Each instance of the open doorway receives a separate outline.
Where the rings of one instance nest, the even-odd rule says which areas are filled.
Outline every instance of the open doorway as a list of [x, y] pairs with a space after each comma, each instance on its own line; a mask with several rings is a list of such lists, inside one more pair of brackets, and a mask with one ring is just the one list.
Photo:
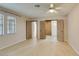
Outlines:
[[46, 20], [45, 23], [45, 30], [46, 38], [47, 40], [51, 38], [51, 20]]
[[52, 35], [51, 36], [51, 40], [56, 41], [57, 41], [57, 21], [51, 21], [51, 29]]
[[34, 21], [32, 23], [32, 38], [33, 40], [37, 40], [37, 23], [38, 22]]

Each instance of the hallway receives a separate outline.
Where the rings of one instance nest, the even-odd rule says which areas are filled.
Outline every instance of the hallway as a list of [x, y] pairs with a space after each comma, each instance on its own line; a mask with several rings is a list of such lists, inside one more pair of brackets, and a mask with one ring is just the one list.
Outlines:
[[67, 43], [63, 42], [57, 42], [56, 40], [56, 43], [54, 39], [54, 42], [49, 36], [47, 39], [43, 40], [35, 40], [37, 41], [27, 40], [22, 42], [7, 48], [0, 50], [0, 55], [8, 55], [11, 56], [9, 55], [14, 56], [77, 56], [77, 55], [74, 51]]

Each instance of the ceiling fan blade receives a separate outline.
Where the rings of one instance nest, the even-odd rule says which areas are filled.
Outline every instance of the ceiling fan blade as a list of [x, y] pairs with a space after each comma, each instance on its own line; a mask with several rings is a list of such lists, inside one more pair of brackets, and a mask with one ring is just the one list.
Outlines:
[[55, 7], [56, 9], [55, 4], [50, 4], [50, 5], [49, 9], [47, 13], [57, 13], [57, 9], [56, 11]]
[[62, 9], [62, 7], [57, 7], [54, 9], [58, 10]]

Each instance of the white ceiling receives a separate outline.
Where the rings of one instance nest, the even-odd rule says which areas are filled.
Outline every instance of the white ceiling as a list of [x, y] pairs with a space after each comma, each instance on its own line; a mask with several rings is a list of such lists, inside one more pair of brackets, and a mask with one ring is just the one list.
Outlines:
[[[51, 4], [47, 3], [38, 3], [38, 5], [41, 5], [39, 6], [41, 7], [37, 8], [33, 6], [37, 4], [36, 3], [0, 3], [0, 6], [2, 6], [9, 9], [13, 10], [26, 16], [39, 17], [45, 17], [45, 15], [50, 15], [48, 14], [47, 14], [48, 8], [49, 10], [49, 5]], [[62, 7], [62, 9], [58, 10], [58, 14], [60, 15], [64, 15], [63, 16], [68, 14], [76, 4], [72, 3], [56, 3], [55, 5], [58, 7]]]

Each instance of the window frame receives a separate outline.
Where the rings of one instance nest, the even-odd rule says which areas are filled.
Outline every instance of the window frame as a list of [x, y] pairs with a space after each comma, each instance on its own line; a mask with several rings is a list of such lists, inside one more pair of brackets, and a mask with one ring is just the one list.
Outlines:
[[[12, 16], [7, 16], [7, 34], [12, 34], [16, 33], [16, 17]], [[14, 20], [14, 32], [10, 32], [9, 27], [9, 22], [10, 20]], [[14, 19], [11, 19], [12, 18]]]
[[2, 23], [3, 21], [2, 26], [3, 24], [2, 29], [2, 34], [0, 34], [0, 36], [3, 35], [4, 35], [4, 15], [2, 14], [0, 14], [1, 17], [2, 15]]

